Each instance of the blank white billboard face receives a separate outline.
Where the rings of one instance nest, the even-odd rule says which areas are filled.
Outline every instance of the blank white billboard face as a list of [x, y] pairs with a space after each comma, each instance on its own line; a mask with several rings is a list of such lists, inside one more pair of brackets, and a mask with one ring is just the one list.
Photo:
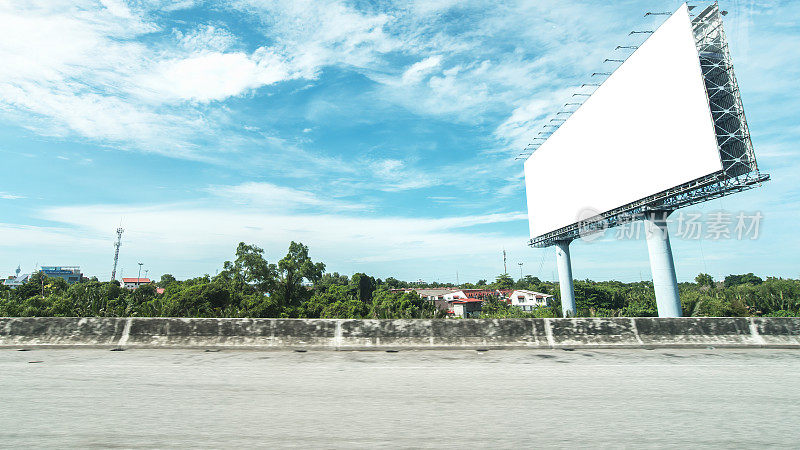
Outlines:
[[722, 166], [688, 11], [685, 3], [641, 45], [527, 160], [524, 166], [531, 237], [537, 237], [588, 217], [578, 215], [588, 210], [602, 213], [676, 186], [721, 170]]

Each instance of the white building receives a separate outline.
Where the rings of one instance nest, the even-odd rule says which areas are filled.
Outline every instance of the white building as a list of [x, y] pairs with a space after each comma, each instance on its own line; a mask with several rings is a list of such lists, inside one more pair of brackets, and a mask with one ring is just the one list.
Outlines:
[[122, 278], [123, 287], [127, 289], [134, 290], [141, 285], [148, 284], [152, 281], [148, 278]]
[[483, 300], [479, 299], [471, 299], [465, 298], [463, 299], [455, 299], [450, 302], [452, 314], [454, 316], [464, 318], [479, 317], [481, 313]]
[[30, 274], [20, 275], [21, 270], [19, 266], [15, 271], [15, 276], [9, 276], [8, 279], [3, 280], [3, 284], [10, 287], [12, 290], [22, 285], [29, 280]]
[[428, 289], [408, 289], [402, 290], [407, 292], [410, 291], [415, 291], [422, 298], [431, 301], [442, 300], [446, 300], [445, 296], [451, 296], [452, 300], [452, 294], [459, 291], [452, 288], [432, 288]]
[[525, 290], [515, 290], [510, 294], [511, 305], [519, 307], [525, 311], [530, 311], [537, 307], [544, 306], [548, 306], [553, 296], [547, 294]]
[[443, 299], [449, 302], [458, 299], [466, 299], [468, 298], [464, 292], [459, 290], [460, 291], [455, 291], [447, 293], [443, 295]]

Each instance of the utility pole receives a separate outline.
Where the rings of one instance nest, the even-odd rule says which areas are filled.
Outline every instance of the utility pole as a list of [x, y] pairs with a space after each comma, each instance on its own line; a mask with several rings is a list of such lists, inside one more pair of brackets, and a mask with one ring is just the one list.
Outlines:
[[124, 229], [120, 227], [116, 229], [117, 239], [114, 245], [115, 249], [114, 262], [111, 277], [111, 281], [115, 281], [116, 272], [118, 261], [119, 251], [121, 244], [121, 237]]
[[520, 268], [520, 280], [522, 280], [523, 276], [523, 262], [519, 262], [518, 264]]
[[508, 274], [507, 269], [506, 256], [506, 252], [504, 248], [503, 250], [503, 258], [504, 270], [504, 274]]

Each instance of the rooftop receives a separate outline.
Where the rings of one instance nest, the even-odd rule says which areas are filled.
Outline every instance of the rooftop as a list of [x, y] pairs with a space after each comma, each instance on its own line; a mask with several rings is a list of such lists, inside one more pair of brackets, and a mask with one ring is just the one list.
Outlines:
[[538, 297], [552, 297], [552, 295], [533, 291], [527, 290], [516, 290], [511, 294], [515, 293], [519, 293], [518, 292]]
[[138, 278], [135, 277], [131, 278], [122, 278], [123, 283], [149, 283], [152, 281], [148, 278]]

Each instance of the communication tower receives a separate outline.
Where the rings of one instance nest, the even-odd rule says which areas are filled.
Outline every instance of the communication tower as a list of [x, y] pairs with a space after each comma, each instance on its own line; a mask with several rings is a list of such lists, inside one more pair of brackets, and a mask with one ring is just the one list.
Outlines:
[[114, 260], [112, 272], [111, 276], [111, 280], [114, 281], [115, 279], [118, 262], [119, 251], [121, 244], [121, 237], [124, 230], [122, 227], [116, 229], [117, 239], [114, 245], [115, 249]]

